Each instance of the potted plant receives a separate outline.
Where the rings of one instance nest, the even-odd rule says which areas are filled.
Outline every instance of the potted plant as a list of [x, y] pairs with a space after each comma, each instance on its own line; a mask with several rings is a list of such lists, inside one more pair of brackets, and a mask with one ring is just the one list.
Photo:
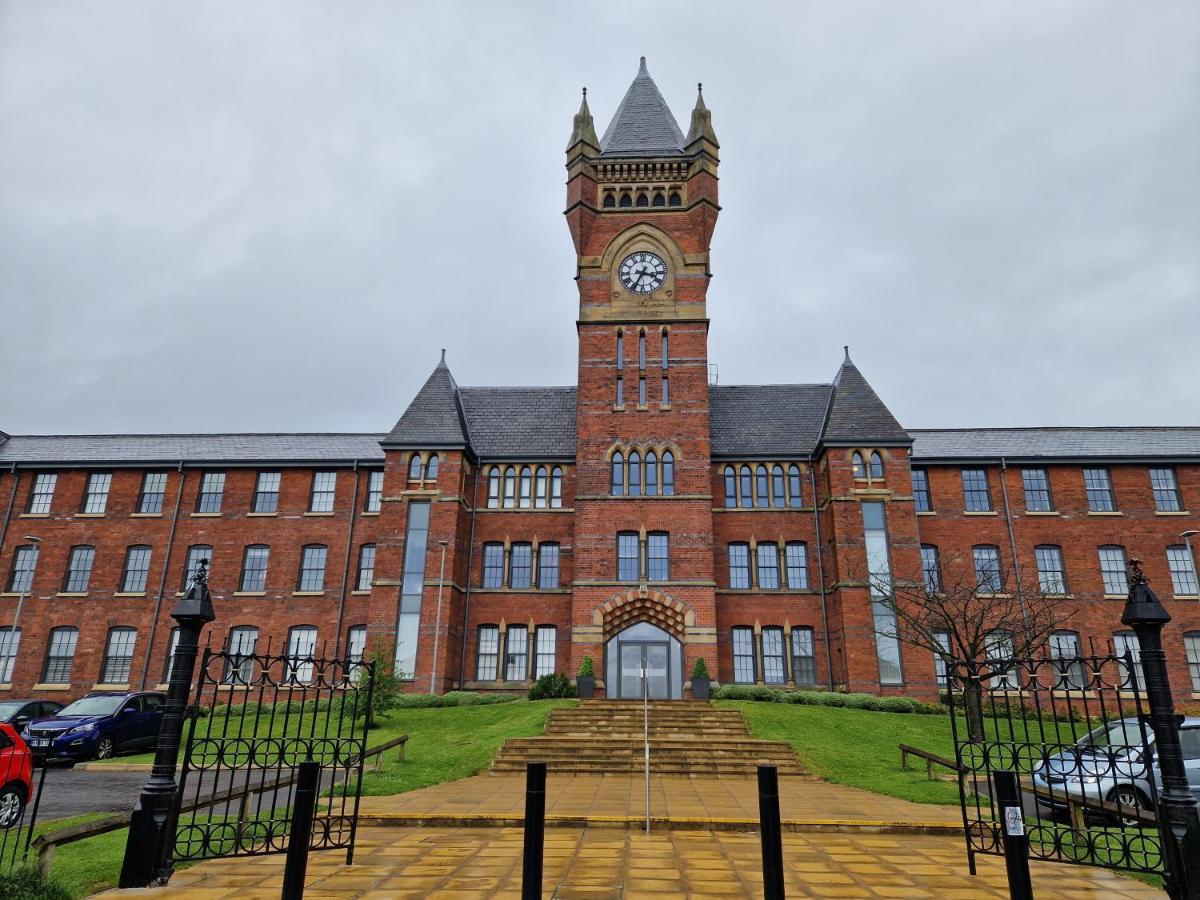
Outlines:
[[693, 698], [699, 700], [708, 700], [710, 696], [710, 680], [705, 661], [703, 658], [697, 658], [693, 668], [691, 682]]
[[583, 699], [589, 699], [593, 697], [595, 688], [594, 665], [591, 656], [584, 656], [579, 670], [576, 682], [579, 697]]

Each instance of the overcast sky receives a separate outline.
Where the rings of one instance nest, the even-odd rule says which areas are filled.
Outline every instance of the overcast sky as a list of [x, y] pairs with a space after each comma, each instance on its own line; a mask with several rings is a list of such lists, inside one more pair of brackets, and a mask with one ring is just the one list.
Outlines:
[[1200, 2], [874, 3], [539, 3], [63, 2], [0, 0], [0, 429], [12, 433], [389, 430], [445, 348], [459, 384], [573, 384], [576, 374], [574, 254], [565, 224], [564, 151], [583, 84], [601, 133], [644, 56], [684, 131], [700, 80], [721, 146], [721, 215], [712, 245], [710, 354], [724, 383], [823, 382], [835, 375], [843, 345], [906, 427], [1066, 424], [1200, 424]]

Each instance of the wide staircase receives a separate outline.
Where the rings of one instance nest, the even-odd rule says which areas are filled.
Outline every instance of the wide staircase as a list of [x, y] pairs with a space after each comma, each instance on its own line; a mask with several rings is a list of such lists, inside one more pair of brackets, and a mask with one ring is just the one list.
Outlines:
[[[753, 776], [760, 764], [775, 765], [780, 775], [805, 776], [802, 765], [787, 743], [753, 739], [740, 711], [729, 709], [718, 709], [703, 701], [651, 701], [647, 707], [651, 773], [660, 775]], [[552, 709], [543, 736], [507, 740], [492, 763], [492, 773], [524, 772], [528, 762], [546, 762], [550, 773], [591, 774], [638, 774], [644, 770], [644, 714], [642, 701], [584, 700], [577, 707]]]

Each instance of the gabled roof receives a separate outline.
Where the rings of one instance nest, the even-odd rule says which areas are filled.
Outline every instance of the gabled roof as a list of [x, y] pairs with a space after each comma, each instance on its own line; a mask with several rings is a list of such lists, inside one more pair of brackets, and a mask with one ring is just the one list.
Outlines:
[[475, 455], [482, 459], [534, 459], [545, 458], [574, 459], [576, 452], [576, 391], [575, 387], [471, 387], [460, 389]]
[[817, 447], [825, 414], [830, 398], [831, 386], [827, 384], [797, 384], [793, 385], [715, 385], [709, 387], [711, 452], [713, 456], [784, 456], [807, 455]]
[[847, 347], [845, 358], [832, 386], [832, 396], [821, 442], [829, 446], [842, 446], [862, 443], [881, 444], [910, 444], [911, 439], [850, 359]]
[[1027, 428], [927, 429], [911, 429], [913, 440], [912, 461], [932, 462], [942, 460], [998, 460], [1002, 458], [1013, 462], [1039, 460], [1068, 459], [1118, 460], [1140, 458], [1200, 458], [1200, 427], [1031, 427]]
[[465, 448], [469, 442], [458, 388], [446, 364], [444, 350], [441, 360], [391, 431], [382, 441], [384, 447], [429, 449], [448, 448]]
[[62, 435], [12, 436], [0, 446], [0, 464], [76, 465], [93, 464], [108, 465], [153, 463], [157, 465], [213, 463], [254, 465], [263, 464], [299, 464], [313, 462], [383, 461], [384, 455], [379, 443], [383, 435], [376, 433], [294, 433], [290, 434], [184, 434]]
[[683, 135], [675, 119], [647, 69], [645, 57], [642, 56], [638, 73], [617, 109], [600, 142], [602, 156], [649, 156], [682, 155]]

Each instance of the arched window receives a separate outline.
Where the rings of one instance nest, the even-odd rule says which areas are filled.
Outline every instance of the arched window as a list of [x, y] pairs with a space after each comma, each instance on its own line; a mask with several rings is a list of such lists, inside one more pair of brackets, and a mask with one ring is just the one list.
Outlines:
[[426, 464], [425, 473], [425, 480], [436, 480], [438, 475], [439, 459], [437, 454], [432, 454]]
[[614, 194], [610, 193], [606, 193], [603, 200], [603, 208], [614, 208], [616, 205], [616, 199]]
[[753, 488], [751, 471], [749, 466], [743, 465], [740, 470], [740, 505], [743, 507], [749, 507], [753, 506]]
[[632, 207], [632, 199], [630, 194], [625, 193], [621, 195], [619, 203], [620, 208], [628, 208]]
[[536, 472], [535, 491], [535, 504], [536, 508], [546, 508], [548, 499], [547, 494], [548, 485], [547, 482], [547, 471], [545, 467], [538, 467]]
[[559, 467], [554, 467], [551, 476], [551, 481], [550, 504], [551, 508], [561, 508], [562, 504], [562, 469]]
[[726, 466], [723, 475], [724, 479], [725, 507], [732, 508], [737, 506], [736, 483], [734, 467], [730, 466]]
[[884, 478], [884, 469], [882, 456], [877, 452], [872, 452], [870, 458], [870, 474], [872, 478]]
[[662, 458], [662, 495], [671, 497], [674, 493], [674, 463], [673, 454], [669, 451], [664, 451]]
[[803, 496], [801, 478], [798, 466], [793, 465], [789, 467], [789, 505], [795, 509], [803, 505]]
[[669, 332], [665, 327], [662, 331], [661, 366], [664, 371], [669, 368]]
[[648, 196], [644, 193], [640, 193], [637, 198], [636, 202], [636, 206], [639, 208], [647, 207], [649, 204], [649, 200]]
[[612, 456], [612, 495], [617, 496], [624, 496], [624, 456], [618, 451]]
[[668, 206], [675, 207], [681, 206], [681, 198], [680, 193], [674, 192], [670, 194]]
[[649, 451], [646, 456], [645, 494], [648, 496], [655, 496], [658, 494], [657, 461], [657, 456], [653, 451]]
[[772, 505], [775, 507], [783, 507], [785, 503], [785, 485], [783, 468], [777, 464], [772, 471]]
[[532, 473], [530, 467], [526, 466], [521, 468], [520, 477], [520, 485], [519, 504], [520, 508], [530, 508], [532, 504]]
[[491, 509], [499, 508], [500, 498], [500, 470], [494, 467], [489, 470], [488, 476], [487, 501], [487, 507]]
[[623, 331], [619, 328], [616, 335], [616, 368], [618, 371], [623, 370], [623, 359], [624, 355], [623, 346]]
[[635, 451], [629, 455], [629, 476], [628, 483], [630, 496], [640, 496], [642, 479], [641, 476], [641, 459], [638, 453]]
[[665, 199], [664, 195], [660, 192], [656, 192], [653, 198], [652, 205], [655, 207], [665, 207]]
[[504, 476], [504, 489], [503, 504], [504, 508], [512, 508], [515, 506], [516, 488], [516, 473], [514, 468], [510, 466], [506, 468]]
[[410, 463], [408, 477], [410, 481], [419, 481], [421, 477], [422, 462], [419, 454], [413, 453]]
[[640, 370], [644, 370], [646, 366], [646, 338], [645, 329], [639, 330], [638, 355], [638, 365]]
[[859, 452], [855, 451], [851, 456], [853, 477], [858, 478], [866, 478], [866, 472], [862, 456]]
[[756, 506], [760, 508], [768, 507], [769, 497], [768, 471], [765, 465], [758, 465], [756, 473], [757, 489]]

